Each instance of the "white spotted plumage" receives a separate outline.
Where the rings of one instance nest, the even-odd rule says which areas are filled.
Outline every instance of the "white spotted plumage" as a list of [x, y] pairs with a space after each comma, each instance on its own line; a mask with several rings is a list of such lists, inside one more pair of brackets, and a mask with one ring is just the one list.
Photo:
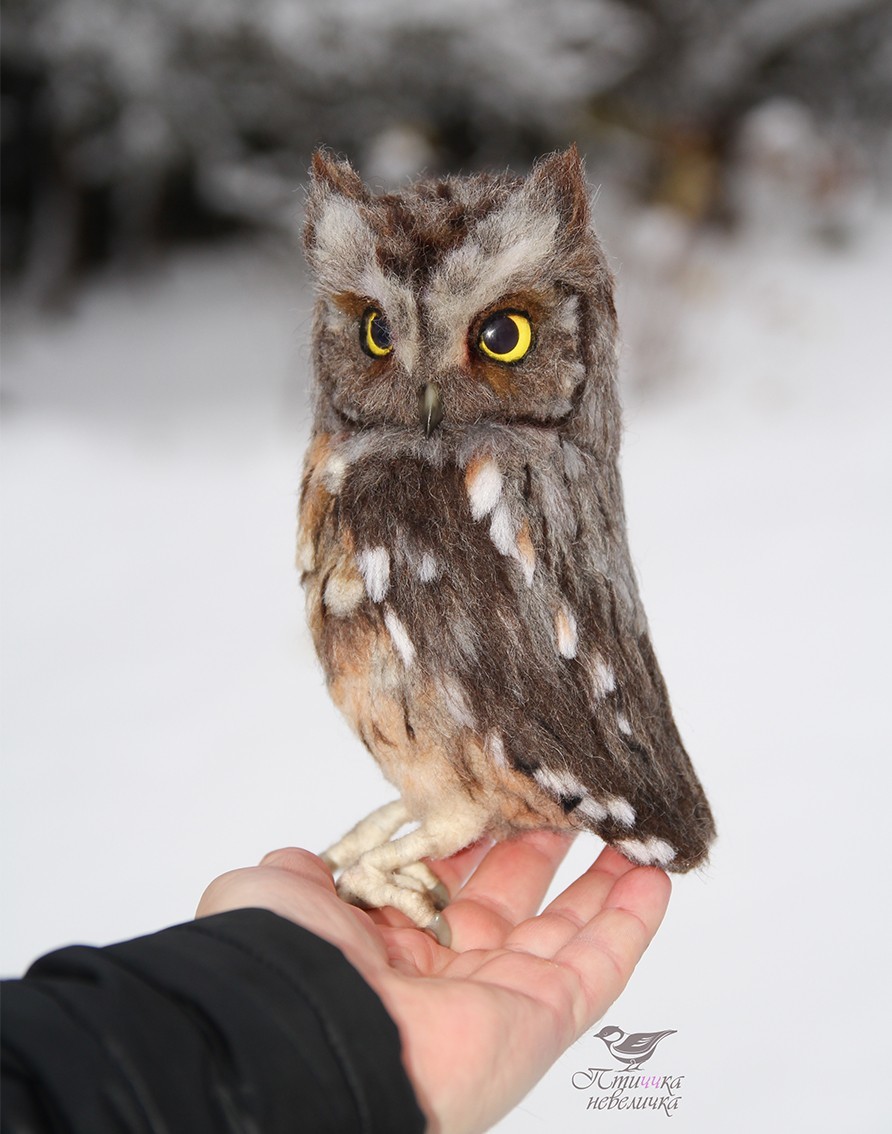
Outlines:
[[605, 800], [605, 806], [608, 813], [620, 826], [630, 828], [634, 826], [636, 816], [634, 809], [626, 799], [619, 797], [611, 797]]
[[615, 674], [611, 666], [605, 662], [601, 656], [596, 654], [592, 663], [591, 675], [592, 685], [595, 697], [599, 699], [613, 692], [616, 688], [616, 679]]
[[492, 510], [489, 532], [490, 537], [497, 550], [504, 556], [513, 556], [517, 554], [515, 521], [510, 508], [504, 501], [500, 501]]
[[557, 798], [584, 796], [588, 794], [588, 789], [571, 772], [540, 767], [533, 772], [533, 778], [550, 794]]
[[644, 840], [625, 838], [618, 840], [617, 845], [627, 857], [633, 861], [642, 865], [657, 865], [665, 867], [671, 864], [676, 855], [675, 849], [666, 841], [656, 837], [652, 837]]
[[502, 492], [503, 478], [496, 462], [490, 458], [484, 458], [467, 474], [466, 481], [471, 513], [474, 520], [480, 520], [491, 513], [498, 503]]
[[378, 546], [371, 548], [366, 548], [357, 556], [357, 565], [364, 580], [368, 595], [372, 602], [379, 603], [385, 598], [388, 592], [390, 579], [390, 555], [385, 547]]
[[391, 607], [387, 606], [384, 610], [384, 621], [394, 646], [406, 667], [411, 667], [415, 660], [416, 650], [414, 645], [405, 626]]
[[[307, 589], [309, 620], [330, 691], [403, 800], [360, 826], [328, 854], [342, 868], [341, 892], [367, 904], [394, 904], [419, 924], [435, 924], [420, 857], [442, 857], [487, 834], [500, 839], [530, 827], [595, 831], [633, 862], [686, 871], [703, 861], [713, 832], [709, 808], [680, 740], [649, 639], [626, 538], [618, 460], [620, 415], [616, 384], [616, 326], [610, 270], [590, 223], [588, 190], [574, 150], [544, 159], [523, 179], [504, 174], [435, 180], [388, 195], [371, 194], [348, 164], [317, 153], [306, 213], [305, 245], [319, 288], [314, 324], [317, 387], [313, 437], [302, 494], [299, 562]], [[372, 311], [388, 346], [365, 339]], [[390, 842], [401, 824], [413, 821], [416, 831]]]
[[558, 651], [563, 658], [572, 659], [576, 657], [578, 640], [578, 633], [576, 620], [571, 610], [563, 604], [556, 613], [555, 618], [556, 639]]
[[484, 750], [496, 767], [504, 769], [509, 767], [503, 740], [499, 733], [495, 731], [490, 731], [487, 735], [485, 741]]
[[326, 582], [322, 598], [327, 609], [336, 617], [346, 617], [356, 611], [362, 600], [365, 589], [362, 580], [351, 576], [333, 575]]
[[417, 577], [423, 583], [429, 583], [435, 580], [440, 574], [440, 566], [436, 556], [429, 552], [424, 552], [421, 557], [417, 567]]

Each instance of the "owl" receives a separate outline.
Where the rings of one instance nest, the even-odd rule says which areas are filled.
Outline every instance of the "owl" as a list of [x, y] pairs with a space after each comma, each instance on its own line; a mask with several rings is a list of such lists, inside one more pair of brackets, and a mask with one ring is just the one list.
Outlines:
[[316, 409], [302, 483], [298, 552], [309, 623], [331, 696], [400, 796], [372, 813], [325, 853], [343, 897], [366, 907], [394, 906], [447, 943], [443, 890], [423, 859], [446, 857], [485, 835], [499, 840], [531, 828], [592, 831], [632, 861], [684, 872], [703, 862], [715, 831], [710, 809], [678, 734], [650, 639], [629, 555], [619, 470], [620, 417], [616, 381], [616, 318], [611, 274], [592, 226], [583, 164], [575, 148], [541, 159], [524, 179], [500, 173], [418, 180], [401, 193], [374, 195], [347, 162], [315, 153], [303, 236], [317, 288], [313, 333]]

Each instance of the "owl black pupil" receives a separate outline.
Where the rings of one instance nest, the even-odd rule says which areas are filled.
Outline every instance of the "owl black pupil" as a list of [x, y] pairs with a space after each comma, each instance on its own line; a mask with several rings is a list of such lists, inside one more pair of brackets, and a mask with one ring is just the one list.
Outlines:
[[488, 321], [482, 332], [482, 339], [488, 349], [495, 354], [508, 354], [517, 346], [520, 335], [519, 329], [515, 321], [506, 315], [499, 315]]
[[379, 314], [375, 313], [370, 316], [369, 325], [369, 335], [375, 346], [382, 350], [388, 350], [391, 346], [391, 336], [390, 329], [385, 319]]

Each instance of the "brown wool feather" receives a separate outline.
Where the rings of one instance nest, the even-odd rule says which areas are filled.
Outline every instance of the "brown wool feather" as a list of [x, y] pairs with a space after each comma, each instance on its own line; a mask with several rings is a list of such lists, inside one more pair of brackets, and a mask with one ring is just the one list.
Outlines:
[[[451, 853], [486, 832], [503, 838], [524, 827], [590, 828], [632, 859], [683, 872], [703, 862], [715, 832], [709, 807], [675, 727], [665, 687], [650, 642], [627, 545], [618, 460], [620, 433], [612, 279], [591, 223], [581, 160], [575, 148], [540, 161], [526, 179], [486, 175], [419, 182], [400, 195], [371, 196], [347, 163], [315, 155], [305, 234], [306, 254], [319, 282], [314, 331], [316, 394], [314, 433], [303, 480], [298, 560], [306, 589], [310, 624], [332, 696], [401, 794], [402, 803], [360, 825], [328, 853], [346, 895], [368, 904], [395, 903], [421, 925], [432, 921], [431, 899], [419, 890], [417, 860]], [[483, 327], [501, 312], [520, 312], [531, 327], [526, 354], [495, 361], [478, 346]], [[390, 346], [376, 358], [360, 345], [361, 322], [367, 309], [378, 311]], [[398, 817], [420, 824], [414, 833], [389, 842]], [[421, 420], [420, 404], [436, 404], [438, 417]]]

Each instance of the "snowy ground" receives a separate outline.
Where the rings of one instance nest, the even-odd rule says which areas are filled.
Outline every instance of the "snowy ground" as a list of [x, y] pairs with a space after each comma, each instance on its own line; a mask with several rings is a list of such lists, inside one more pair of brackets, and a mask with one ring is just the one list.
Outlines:
[[[632, 341], [628, 371], [644, 375], [629, 406], [624, 470], [632, 544], [655, 639], [683, 734], [715, 806], [721, 836], [708, 871], [677, 880], [668, 919], [624, 996], [603, 1021], [631, 1032], [674, 1028], [646, 1070], [683, 1077], [674, 1131], [877, 1131], [887, 1128], [888, 882], [882, 883], [892, 749], [888, 695], [890, 412], [888, 287], [892, 262], [892, 210], [872, 213], [851, 243], [837, 249], [765, 230], [738, 241], [700, 239], [666, 276], [644, 286], [632, 251], [619, 265]], [[76, 940], [103, 943], [188, 918], [204, 885], [215, 875], [289, 842], [321, 848], [390, 791], [329, 703], [305, 632], [292, 552], [298, 470], [306, 429], [307, 298], [291, 255], [236, 249], [181, 257], [138, 280], [106, 280], [88, 288], [64, 318], [34, 320], [8, 313], [4, 355], [3, 520], [3, 972], [18, 972], [36, 953]], [[573, 1072], [611, 1065], [600, 1042], [586, 1035], [498, 1130], [508, 1134], [604, 1128], [628, 1134], [660, 1128], [666, 1114], [584, 1109], [596, 1091], [574, 1089]], [[594, 840], [579, 840], [560, 877], [567, 882], [596, 852]], [[673, 332], [646, 347], [647, 303]]]

